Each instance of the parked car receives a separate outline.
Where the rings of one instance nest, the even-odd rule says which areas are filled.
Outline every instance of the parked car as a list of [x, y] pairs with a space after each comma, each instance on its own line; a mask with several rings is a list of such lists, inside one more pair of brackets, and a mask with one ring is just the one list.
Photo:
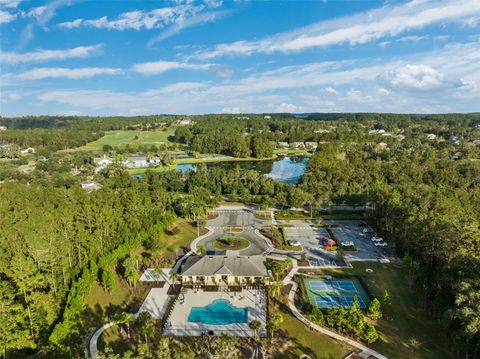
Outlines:
[[360, 227], [367, 227], [368, 225], [364, 222], [362, 222], [357, 225]]
[[289, 240], [288, 243], [290, 246], [301, 246], [301, 243], [299, 241], [295, 240]]
[[375, 236], [374, 235], [371, 239], [372, 242], [378, 242], [383, 241], [383, 238]]
[[369, 230], [368, 228], [364, 228], [362, 231], [364, 232], [362, 233], [366, 233], [370, 231]]
[[377, 246], [384, 247], [388, 245], [386, 242], [382, 241], [377, 241], [379, 242], [375, 242], [374, 245]]
[[354, 246], [354, 243], [352, 241], [349, 241], [345, 242], [341, 242], [341, 246], [350, 247], [350, 246]]

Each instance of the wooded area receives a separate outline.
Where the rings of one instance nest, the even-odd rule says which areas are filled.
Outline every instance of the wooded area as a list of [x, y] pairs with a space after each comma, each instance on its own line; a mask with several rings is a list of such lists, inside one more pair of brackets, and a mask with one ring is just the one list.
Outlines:
[[[150, 128], [149, 123], [167, 122], [168, 127], [181, 117], [97, 118], [56, 118], [0, 119], [0, 123], [9, 127], [0, 134], [0, 143], [49, 148], [44, 153], [32, 155], [36, 161], [34, 171], [27, 173], [17, 171], [23, 158], [0, 163], [0, 249], [0, 338], [4, 355], [40, 353], [40, 356], [81, 356], [85, 330], [81, 324], [81, 313], [90, 284], [95, 280], [108, 287], [109, 271], [115, 271], [119, 259], [134, 245], [156, 237], [176, 215], [184, 217], [203, 216], [223, 198], [255, 204], [262, 208], [274, 206], [299, 207], [313, 205], [314, 215], [320, 215], [320, 205], [334, 203], [358, 204], [373, 203], [370, 222], [415, 274], [420, 305], [437, 317], [461, 355], [480, 356], [480, 115], [428, 115], [354, 114], [313, 115], [304, 120], [279, 115], [269, 120], [251, 114], [250, 119], [238, 119], [233, 116], [192, 116], [193, 125], [176, 127], [175, 140], [193, 151], [204, 153], [220, 153], [237, 157], [270, 157], [273, 152], [271, 141], [320, 141], [320, 146], [309, 162], [307, 171], [298, 185], [279, 183], [253, 170], [227, 169], [198, 165], [196, 172], [146, 172], [142, 180], [133, 179], [121, 167], [114, 167], [94, 175], [91, 153], [63, 153], [56, 150], [82, 146], [101, 137], [105, 130], [136, 128]], [[79, 182], [93, 176], [103, 184], [102, 190], [87, 193], [79, 187]], [[433, 133], [441, 140], [429, 141], [425, 136]], [[388, 137], [370, 130], [382, 130], [393, 134]], [[462, 139], [458, 145], [451, 140], [452, 135]], [[387, 145], [387, 149], [377, 146], [381, 141]]]

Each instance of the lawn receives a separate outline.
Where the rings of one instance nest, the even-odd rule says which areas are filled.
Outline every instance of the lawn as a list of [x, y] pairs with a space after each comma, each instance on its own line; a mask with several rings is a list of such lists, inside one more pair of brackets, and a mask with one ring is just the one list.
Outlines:
[[[377, 322], [376, 326], [380, 336], [378, 341], [370, 345], [375, 350], [391, 358], [402, 359], [420, 358], [424, 359], [445, 358], [453, 358], [453, 354], [449, 352], [448, 340], [438, 322], [432, 318], [423, 310], [417, 294], [413, 288], [409, 285], [408, 274], [406, 270], [401, 264], [355, 263], [353, 269], [331, 270], [324, 270], [322, 274], [352, 274], [362, 277], [370, 292], [373, 296], [381, 298], [385, 288], [389, 292], [392, 302], [392, 307], [386, 311], [384, 317]], [[367, 268], [373, 269], [372, 273], [365, 272]]]
[[107, 131], [103, 137], [84, 146], [78, 148], [78, 150], [101, 151], [103, 146], [103, 145], [118, 146], [123, 146], [127, 144], [152, 144], [156, 145], [169, 142], [168, 137], [174, 135], [174, 129], [170, 128], [165, 131], [158, 130], [158, 131], [123, 130], [113, 131]]
[[[86, 300], [87, 307], [84, 319], [85, 325], [97, 327], [106, 322], [108, 317], [113, 313], [132, 308], [136, 311], [140, 306], [148, 292], [148, 288], [139, 283], [136, 291], [129, 287], [127, 283], [119, 274], [115, 273], [115, 286], [111, 293], [106, 292], [100, 284], [96, 282], [92, 285], [90, 292]], [[176, 257], [177, 253], [181, 248], [186, 247], [197, 236], [196, 227], [184, 219], [179, 218], [172, 227], [178, 228], [175, 234], [167, 234], [161, 239], [162, 247], [154, 254], [168, 258], [173, 261]], [[142, 255], [145, 259], [151, 254], [142, 245], [134, 250], [132, 254], [137, 255]], [[206, 229], [201, 229], [200, 234], [206, 233]]]
[[273, 357], [277, 359], [296, 358], [300, 358], [302, 354], [307, 354], [313, 359], [330, 359], [343, 358], [354, 349], [325, 335], [311, 331], [304, 326], [304, 324], [294, 317], [285, 305], [280, 305], [280, 311], [283, 317], [283, 322], [280, 327], [288, 342], [284, 349], [278, 354]]

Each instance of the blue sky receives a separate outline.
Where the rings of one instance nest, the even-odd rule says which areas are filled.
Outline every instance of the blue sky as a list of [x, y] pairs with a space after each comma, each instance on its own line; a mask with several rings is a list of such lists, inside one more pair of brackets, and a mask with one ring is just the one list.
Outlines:
[[246, 1], [196, 0], [192, 1], [72, 0], [0, 0], [1, 41], [0, 46], [0, 115], [6, 116], [49, 114], [122, 115], [173, 113], [183, 114], [261, 112], [384, 112], [425, 113], [480, 111], [480, 0], [334, 1]]

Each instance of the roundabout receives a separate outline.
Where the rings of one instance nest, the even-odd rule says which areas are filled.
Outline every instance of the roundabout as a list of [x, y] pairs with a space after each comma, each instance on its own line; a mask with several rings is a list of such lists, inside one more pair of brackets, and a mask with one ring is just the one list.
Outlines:
[[226, 250], [242, 250], [248, 248], [250, 245], [250, 241], [244, 238], [234, 237], [226, 237], [224, 238], [219, 238], [214, 241], [212, 245], [215, 249], [223, 251]]

